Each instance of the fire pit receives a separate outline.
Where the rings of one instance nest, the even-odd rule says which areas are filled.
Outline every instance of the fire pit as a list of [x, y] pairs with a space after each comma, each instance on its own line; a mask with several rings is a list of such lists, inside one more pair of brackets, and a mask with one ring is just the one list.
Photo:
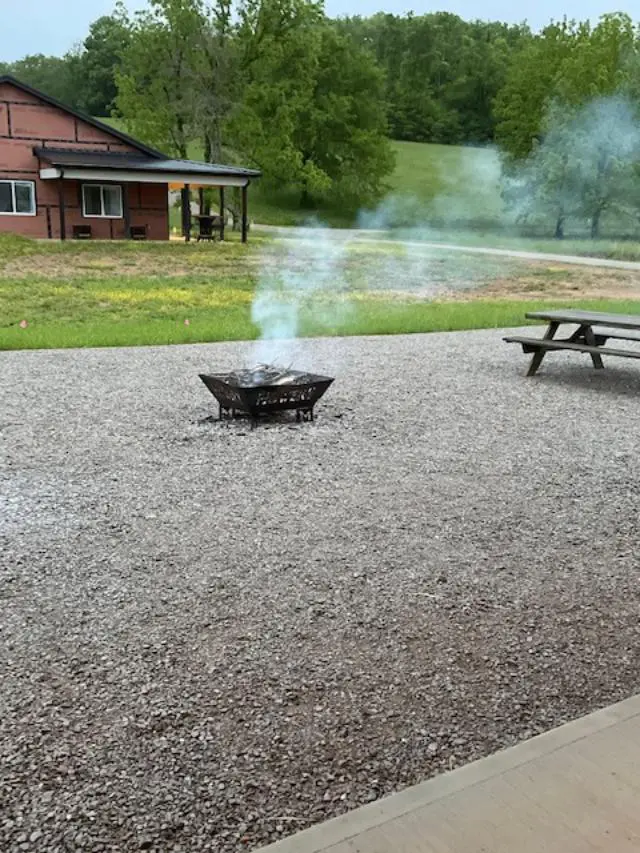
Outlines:
[[269, 415], [288, 410], [295, 410], [297, 421], [312, 421], [314, 417], [314, 406], [333, 382], [333, 378], [287, 369], [281, 369], [267, 365], [259, 365], [252, 369], [235, 371], [227, 374], [199, 374], [200, 378], [219, 403], [219, 415], [221, 420], [226, 417], [234, 418], [240, 415], [247, 415], [251, 420], [252, 428], [256, 425], [260, 415]]

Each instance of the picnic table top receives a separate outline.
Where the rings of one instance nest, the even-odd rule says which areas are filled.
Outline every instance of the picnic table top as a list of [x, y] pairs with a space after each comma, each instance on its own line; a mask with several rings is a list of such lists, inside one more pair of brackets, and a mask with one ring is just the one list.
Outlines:
[[527, 312], [525, 316], [530, 319], [540, 319], [552, 322], [605, 326], [617, 328], [640, 330], [640, 315], [597, 312], [568, 309], [540, 311]]

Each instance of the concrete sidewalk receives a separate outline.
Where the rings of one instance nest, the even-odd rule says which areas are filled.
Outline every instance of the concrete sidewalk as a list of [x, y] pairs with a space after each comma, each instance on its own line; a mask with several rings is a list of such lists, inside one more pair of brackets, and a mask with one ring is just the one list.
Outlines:
[[577, 853], [640, 851], [640, 699], [639, 695], [496, 754], [263, 848], [260, 853], [425, 853]]

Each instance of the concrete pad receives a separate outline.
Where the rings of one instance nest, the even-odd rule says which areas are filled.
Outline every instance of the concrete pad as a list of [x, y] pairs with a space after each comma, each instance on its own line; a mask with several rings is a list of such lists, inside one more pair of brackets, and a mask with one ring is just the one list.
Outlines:
[[261, 849], [261, 853], [415, 853], [590, 853], [597, 851], [623, 853], [640, 850], [640, 694], [452, 772], [440, 776]]

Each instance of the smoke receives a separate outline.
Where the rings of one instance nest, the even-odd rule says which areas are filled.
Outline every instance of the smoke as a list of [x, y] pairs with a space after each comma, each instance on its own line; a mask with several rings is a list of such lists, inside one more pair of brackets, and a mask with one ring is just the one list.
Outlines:
[[317, 222], [310, 222], [307, 227], [292, 229], [280, 233], [274, 247], [263, 252], [260, 261], [261, 272], [252, 305], [252, 319], [259, 332], [259, 339], [254, 346], [252, 355], [255, 363], [286, 365], [302, 357], [298, 340], [305, 332], [305, 323], [310, 322], [316, 333], [333, 333], [346, 322], [352, 309], [347, 293], [346, 268], [349, 255], [350, 233], [333, 232]]
[[[385, 306], [394, 302], [425, 301], [479, 287], [511, 272], [519, 264], [508, 259], [450, 251], [424, 242], [425, 234], [413, 229], [404, 236], [390, 227], [390, 215], [384, 203], [378, 210], [363, 214], [363, 223], [376, 224], [376, 230], [354, 229], [350, 230], [332, 229], [316, 222], [305, 227], [281, 229], [273, 242], [266, 245], [259, 257], [260, 275], [252, 306], [251, 317], [258, 330], [258, 339], [251, 348], [252, 365], [261, 364], [306, 368], [307, 350], [300, 341], [306, 334], [335, 335], [351, 331], [360, 315], [378, 303]], [[332, 369], [337, 369], [336, 358], [331, 358]]]
[[596, 99], [581, 108], [573, 109], [558, 103], [551, 104], [547, 112], [542, 137], [525, 163], [507, 165], [503, 179], [503, 195], [512, 219], [550, 236], [564, 237], [570, 230], [574, 236], [601, 236], [605, 225], [614, 236], [629, 236], [637, 230], [637, 210], [640, 203], [640, 124], [636, 105], [623, 95]]

